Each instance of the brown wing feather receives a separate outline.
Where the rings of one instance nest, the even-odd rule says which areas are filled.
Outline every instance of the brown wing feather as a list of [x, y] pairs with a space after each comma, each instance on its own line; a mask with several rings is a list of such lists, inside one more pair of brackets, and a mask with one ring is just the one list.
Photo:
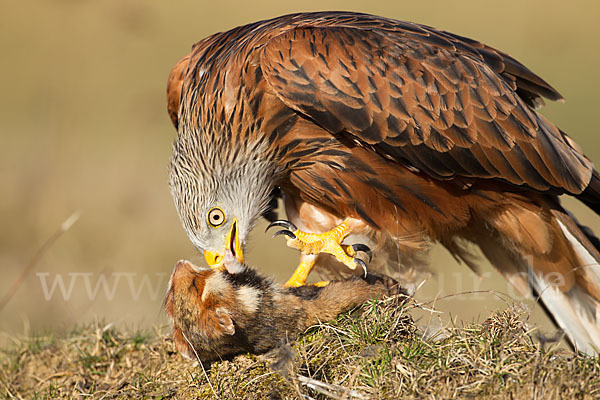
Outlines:
[[537, 103], [541, 95], [560, 100], [560, 95], [540, 78], [513, 59], [479, 43], [411, 24], [414, 32], [372, 26], [368, 29], [347, 23], [340, 26], [302, 26], [275, 36], [262, 48], [261, 67], [265, 78], [284, 103], [333, 133], [351, 134], [358, 142], [397, 162], [411, 165], [438, 179], [447, 179], [459, 176], [502, 179], [516, 185], [525, 185], [538, 190], [559, 189], [572, 193], [580, 193], [589, 183], [593, 166], [556, 128], [527, 105]]
[[176, 129], [178, 128], [178, 114], [181, 97], [181, 93], [185, 75], [187, 71], [191, 54], [188, 54], [179, 60], [175, 65], [170, 72], [167, 84], [167, 109], [172, 122]]

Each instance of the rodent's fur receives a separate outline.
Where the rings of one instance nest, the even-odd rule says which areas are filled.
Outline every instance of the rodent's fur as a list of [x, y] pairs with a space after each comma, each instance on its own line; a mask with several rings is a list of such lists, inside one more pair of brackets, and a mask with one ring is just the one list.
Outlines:
[[260, 275], [254, 270], [245, 266], [236, 274], [208, 269], [202, 269], [187, 261], [178, 261], [174, 269], [165, 301], [165, 308], [172, 326], [174, 343], [178, 351], [187, 358], [208, 361], [232, 356], [244, 352], [263, 353], [280, 344], [282, 340], [292, 340], [309, 327], [319, 322], [334, 319], [338, 314], [386, 293], [389, 289], [380, 278], [371, 276], [366, 279], [356, 278], [346, 281], [334, 281], [323, 287], [309, 285], [295, 288], [286, 288]]

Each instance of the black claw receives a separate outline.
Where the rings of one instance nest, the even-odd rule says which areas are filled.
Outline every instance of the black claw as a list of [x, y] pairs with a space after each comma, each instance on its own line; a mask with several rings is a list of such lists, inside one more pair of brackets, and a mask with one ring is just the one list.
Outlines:
[[356, 258], [355, 257], [354, 261], [357, 265], [363, 268], [364, 272], [364, 278], [368, 277], [367, 276], [367, 268], [365, 262], [360, 259]]
[[293, 239], [296, 239], [296, 235], [292, 232], [289, 230], [279, 230], [281, 231], [277, 231], [273, 236], [273, 238], [280, 235], [284, 235], [289, 237]]
[[286, 228], [291, 231], [295, 231], [298, 229], [295, 225], [290, 222], [286, 220], [277, 220], [275, 221], [274, 221], [268, 225], [265, 231], [275, 226], [280, 226]]
[[372, 253], [371, 249], [367, 246], [363, 244], [353, 244], [351, 247], [354, 251], [356, 253], [360, 251], [365, 253], [367, 254], [369, 258], [369, 262], [373, 261], [372, 260]]

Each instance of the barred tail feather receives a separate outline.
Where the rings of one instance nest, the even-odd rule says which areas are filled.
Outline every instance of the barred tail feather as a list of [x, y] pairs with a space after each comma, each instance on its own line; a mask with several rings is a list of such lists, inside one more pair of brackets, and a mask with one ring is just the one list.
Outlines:
[[568, 215], [562, 214], [557, 221], [564, 236], [580, 263], [576, 275], [576, 283], [571, 290], [563, 293], [548, 285], [542, 277], [532, 271], [529, 276], [532, 286], [553, 316], [556, 322], [565, 332], [577, 350], [592, 355], [598, 354], [600, 350], [600, 298], [600, 256], [597, 249], [591, 243], [577, 222]]
[[544, 279], [542, 275], [536, 273], [530, 268], [529, 281], [534, 291], [539, 297], [555, 322], [565, 333], [576, 350], [594, 356], [600, 352], [600, 303], [590, 296], [583, 288], [576, 286], [566, 293], [562, 292]]
[[[475, 231], [471, 231], [461, 237], [477, 244], [488, 259], [523, 296], [533, 292], [545, 307], [550, 316], [563, 331], [576, 350], [594, 356], [600, 353], [600, 254], [599, 241], [589, 229], [579, 224], [576, 219], [557, 204], [549, 202], [538, 209], [528, 204], [516, 204], [506, 210], [504, 214]], [[461, 259], [463, 255], [458, 246], [448, 248]]]
[[571, 255], [564, 258], [569, 261], [570, 267], [569, 273], [573, 271], [574, 281], [571, 287], [563, 287], [548, 281], [548, 277], [534, 267], [539, 264], [539, 260], [533, 259], [531, 265], [527, 266], [529, 283], [556, 323], [565, 333], [576, 350], [593, 356], [600, 353], [600, 252], [593, 243], [598, 241], [590, 231], [579, 224], [573, 216], [562, 210], [555, 210], [551, 211], [554, 226], [559, 228], [555, 233], [555, 246], [559, 245], [559, 241], [563, 242], [564, 247]]

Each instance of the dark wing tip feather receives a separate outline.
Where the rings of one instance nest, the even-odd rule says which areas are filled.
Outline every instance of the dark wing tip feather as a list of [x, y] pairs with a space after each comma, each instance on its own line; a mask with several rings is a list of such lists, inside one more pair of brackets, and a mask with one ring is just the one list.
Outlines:
[[[589, 184], [585, 190], [580, 194], [576, 197], [580, 200], [585, 204], [597, 214], [600, 215], [600, 173], [594, 170]], [[598, 249], [600, 250], [600, 246]]]

